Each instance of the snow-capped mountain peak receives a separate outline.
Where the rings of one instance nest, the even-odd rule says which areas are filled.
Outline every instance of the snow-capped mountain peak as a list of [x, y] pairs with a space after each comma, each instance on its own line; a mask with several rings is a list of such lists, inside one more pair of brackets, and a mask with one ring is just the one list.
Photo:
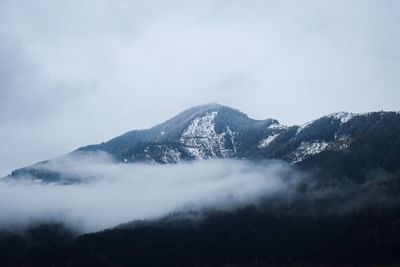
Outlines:
[[[388, 135], [387, 128], [391, 129], [390, 135], [397, 139], [400, 134], [400, 114], [393, 112], [375, 112], [363, 114], [358, 114], [343, 112], [334, 113], [310, 122], [301, 126], [283, 126], [275, 119], [257, 120], [251, 119], [245, 114], [235, 109], [217, 104], [211, 104], [194, 107], [184, 111], [165, 122], [148, 129], [131, 131], [103, 143], [80, 148], [70, 154], [76, 153], [89, 155], [95, 152], [104, 152], [111, 156], [115, 161], [127, 164], [137, 162], [173, 163], [188, 160], [218, 158], [257, 159], [277, 159], [284, 160], [296, 165], [317, 158], [321, 155], [328, 153], [350, 153], [354, 148], [354, 143], [369, 142], [374, 139], [370, 135], [377, 136], [384, 134]], [[53, 181], [65, 178], [61, 176], [42, 169], [40, 163], [26, 168], [18, 169], [12, 173], [13, 178], [30, 175], [44, 181]], [[397, 151], [381, 155], [396, 155]], [[371, 145], [359, 146], [364, 149], [368, 149]], [[397, 144], [395, 139], [392, 144]]]

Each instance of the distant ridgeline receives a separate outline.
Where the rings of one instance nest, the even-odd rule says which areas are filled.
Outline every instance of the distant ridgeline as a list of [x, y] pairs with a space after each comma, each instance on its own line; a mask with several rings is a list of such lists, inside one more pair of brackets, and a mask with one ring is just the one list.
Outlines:
[[360, 114], [341, 112], [328, 115], [300, 126], [283, 126], [276, 119], [255, 120], [235, 109], [216, 104], [211, 104], [194, 107], [183, 112], [163, 123], [146, 130], [134, 130], [100, 144], [82, 147], [64, 156], [13, 171], [8, 178], [28, 178], [40, 181], [68, 183], [79, 181], [80, 177], [72, 177], [45, 166], [54, 161], [62, 162], [66, 158], [76, 155], [90, 156], [95, 152], [107, 152], [116, 163], [150, 162], [164, 164], [176, 163], [190, 160], [224, 158], [241, 159], [256, 161], [271, 159], [283, 160], [301, 169], [310, 170], [317, 175], [356, 182], [363, 181], [375, 173], [387, 173], [398, 175], [400, 168], [400, 114], [396, 112], [375, 112]]

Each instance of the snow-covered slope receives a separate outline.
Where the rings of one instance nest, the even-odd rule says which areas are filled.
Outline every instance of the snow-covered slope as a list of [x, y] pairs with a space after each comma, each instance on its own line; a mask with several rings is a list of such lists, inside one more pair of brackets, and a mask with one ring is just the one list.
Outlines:
[[[215, 129], [215, 121], [219, 111], [215, 111], [207, 113], [201, 117], [195, 118], [192, 122], [183, 133], [180, 139], [181, 143], [192, 156], [197, 159], [213, 158], [218, 157], [227, 157], [232, 155], [231, 150], [225, 146], [226, 135], [229, 135], [231, 141], [233, 134], [228, 125], [225, 132], [217, 133]], [[234, 146], [233, 141], [231, 146], [235, 147]]]

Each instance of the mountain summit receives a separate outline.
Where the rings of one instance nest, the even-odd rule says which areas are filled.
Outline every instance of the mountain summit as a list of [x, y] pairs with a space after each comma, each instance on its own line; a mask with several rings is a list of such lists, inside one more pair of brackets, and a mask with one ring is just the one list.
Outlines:
[[[226, 158], [256, 160], [275, 159], [282, 160], [303, 168], [323, 170], [326, 175], [338, 175], [348, 177], [355, 180], [364, 179], [368, 171], [378, 169], [391, 171], [399, 169], [400, 154], [400, 114], [395, 112], [375, 112], [363, 114], [355, 114], [344, 112], [340, 112], [328, 115], [300, 126], [282, 126], [276, 119], [257, 120], [251, 119], [245, 114], [235, 109], [217, 104], [208, 104], [191, 108], [182, 112], [165, 122], [148, 129], [131, 131], [103, 143], [82, 147], [61, 158], [77, 154], [90, 155], [96, 152], [104, 152], [110, 155], [116, 163], [154, 162], [163, 164], [202, 159]], [[31, 177], [45, 181], [56, 181], [63, 178], [56, 173], [43, 169], [44, 164], [48, 164], [51, 160], [11, 172], [10, 178]]]
[[80, 148], [77, 151], [83, 152], [88, 151], [103, 151], [109, 153], [114, 156], [117, 160], [126, 162], [149, 161], [161, 163], [165, 163], [178, 162], [182, 160], [193, 159], [204, 159], [220, 157], [235, 157], [242, 156], [246, 151], [250, 145], [256, 146], [256, 139], [250, 139], [250, 137], [255, 135], [260, 136], [265, 134], [269, 126], [274, 125], [279, 125], [278, 121], [272, 119], [260, 120], [251, 119], [245, 114], [237, 110], [217, 104], [208, 104], [194, 107], [184, 111], [163, 123], [146, 130], [137, 130], [128, 132], [107, 142], [97, 145], [92, 145]]

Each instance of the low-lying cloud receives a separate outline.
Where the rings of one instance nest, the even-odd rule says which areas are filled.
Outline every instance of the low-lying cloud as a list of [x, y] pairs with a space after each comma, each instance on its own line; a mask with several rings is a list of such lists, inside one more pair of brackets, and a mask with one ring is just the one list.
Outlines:
[[253, 204], [265, 197], [286, 193], [300, 180], [299, 176], [285, 163], [274, 161], [264, 162], [256, 164], [245, 161], [231, 160], [211, 160], [169, 165], [147, 164], [116, 164], [104, 155], [92, 157], [67, 157], [43, 165], [42, 167], [64, 173], [68, 176], [74, 176], [78, 175], [83, 178], [81, 183], [65, 185], [54, 183], [50, 184], [31, 180], [5, 181], [0, 181], [0, 227], [7, 228], [14, 226], [23, 226], [27, 224], [54, 221], [61, 221], [84, 232], [94, 231], [114, 226], [122, 223], [140, 219], [154, 219], [172, 212], [183, 210], [200, 210], [206, 208], [215, 208], [228, 209], [242, 205]]

